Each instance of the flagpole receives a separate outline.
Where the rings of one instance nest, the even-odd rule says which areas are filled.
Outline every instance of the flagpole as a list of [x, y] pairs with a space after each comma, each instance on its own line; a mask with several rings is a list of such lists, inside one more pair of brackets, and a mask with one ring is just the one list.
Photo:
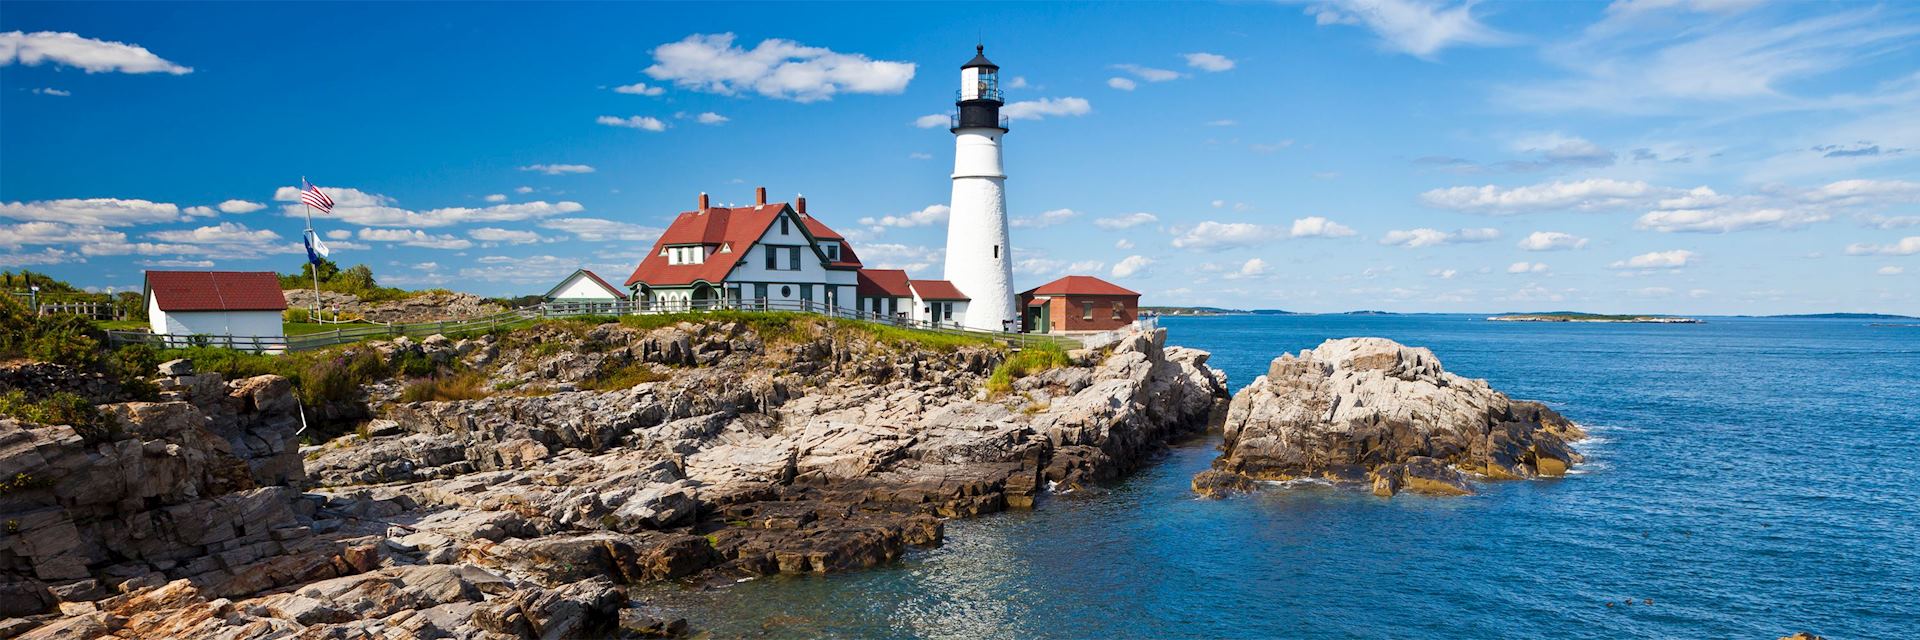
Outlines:
[[[318, 311], [320, 299], [318, 280], [318, 264], [310, 259], [309, 268], [312, 275], [314, 296], [310, 308], [310, 316], [309, 321], [317, 323], [320, 321]], [[306, 214], [306, 236], [303, 240], [311, 257], [313, 251], [314, 233], [311, 220], [312, 204], [306, 204], [303, 197]], [[303, 185], [310, 186], [307, 182], [303, 176]]]

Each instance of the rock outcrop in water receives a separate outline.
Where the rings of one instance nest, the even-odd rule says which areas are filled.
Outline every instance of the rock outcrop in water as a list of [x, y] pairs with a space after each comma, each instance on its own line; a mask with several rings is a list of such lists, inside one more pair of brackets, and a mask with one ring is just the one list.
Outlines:
[[1328, 340], [1316, 348], [1275, 358], [1268, 372], [1234, 396], [1224, 426], [1223, 454], [1193, 481], [1195, 492], [1215, 496], [1252, 487], [1252, 481], [1315, 478], [1369, 486], [1375, 494], [1387, 496], [1403, 491], [1443, 495], [1472, 494], [1467, 473], [1501, 480], [1562, 475], [1582, 458], [1566, 443], [1585, 436], [1572, 422], [1537, 402], [1513, 401], [1481, 381], [1446, 372], [1431, 351], [1377, 338]]
[[1224, 375], [1206, 366], [1206, 353], [1164, 346], [1164, 332], [1132, 335], [1107, 351], [1016, 380], [1011, 391], [991, 395], [985, 383], [1006, 352], [981, 346], [939, 350], [800, 318], [788, 326], [709, 321], [647, 329], [559, 324], [470, 339], [398, 340], [361, 346], [392, 364], [434, 362], [444, 375], [483, 376], [489, 398], [401, 403], [402, 385], [382, 382], [364, 389], [379, 419], [328, 444], [295, 449], [300, 414], [287, 379], [271, 375], [228, 381], [179, 361], [163, 366], [163, 401], [103, 404], [115, 427], [85, 438], [72, 427], [0, 420], [0, 519], [1, 638], [289, 637], [549, 638], [676, 635], [685, 625], [644, 616], [624, 587], [650, 581], [851, 570], [893, 561], [908, 547], [940, 543], [943, 519], [1029, 506], [1048, 489], [1090, 488], [1139, 464], [1173, 438], [1200, 432], [1225, 409]]

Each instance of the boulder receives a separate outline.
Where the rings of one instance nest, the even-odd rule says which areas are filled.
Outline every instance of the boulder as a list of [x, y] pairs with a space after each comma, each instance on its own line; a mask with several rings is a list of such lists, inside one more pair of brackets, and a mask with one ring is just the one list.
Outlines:
[[1349, 482], [1363, 469], [1375, 494], [1389, 496], [1404, 490], [1452, 496], [1472, 493], [1461, 470], [1497, 480], [1562, 475], [1581, 459], [1567, 441], [1585, 436], [1572, 422], [1538, 403], [1511, 400], [1485, 383], [1446, 371], [1431, 351], [1379, 338], [1329, 340], [1314, 349], [1275, 358], [1266, 373], [1235, 395], [1225, 417], [1223, 451], [1204, 480], [1196, 477], [1195, 490], [1209, 496], [1239, 486], [1218, 474], [1237, 474], [1252, 479], [1282, 480], [1309, 477]]

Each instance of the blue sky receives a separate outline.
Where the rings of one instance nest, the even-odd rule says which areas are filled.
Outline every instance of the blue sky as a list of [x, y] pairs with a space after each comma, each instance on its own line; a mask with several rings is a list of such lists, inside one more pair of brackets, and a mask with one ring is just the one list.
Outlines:
[[143, 268], [298, 269], [301, 220], [288, 188], [309, 176], [342, 205], [317, 221], [342, 263], [369, 263], [386, 283], [500, 294], [539, 293], [580, 265], [622, 281], [663, 225], [705, 190], [719, 202], [750, 202], [755, 185], [782, 199], [805, 193], [812, 212], [850, 237], [866, 262], [938, 278], [952, 150], [943, 115], [977, 37], [1002, 69], [1014, 123], [1005, 143], [1018, 284], [1024, 289], [1066, 273], [1092, 273], [1146, 293], [1146, 303], [1305, 310], [1490, 311], [1528, 309], [1693, 313], [1920, 312], [1920, 10], [1909, 4], [1740, 2], [1472, 3], [1382, 0], [1320, 3], [1148, 4], [454, 4], [382, 5], [9, 3], [0, 16], [0, 268], [35, 268], [92, 287], [138, 288]]

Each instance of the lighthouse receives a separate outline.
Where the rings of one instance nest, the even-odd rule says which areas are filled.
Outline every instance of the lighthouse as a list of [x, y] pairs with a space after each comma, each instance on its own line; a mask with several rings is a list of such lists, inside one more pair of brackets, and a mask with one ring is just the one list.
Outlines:
[[999, 67], [986, 58], [983, 45], [976, 47], [976, 55], [963, 66], [951, 131], [957, 139], [944, 270], [944, 277], [969, 298], [963, 323], [967, 328], [998, 331], [1018, 329], [1020, 317], [1016, 308], [1013, 286], [1001, 147], [1001, 139], [1008, 131], [1006, 119], [999, 114], [1004, 102], [998, 79]]

